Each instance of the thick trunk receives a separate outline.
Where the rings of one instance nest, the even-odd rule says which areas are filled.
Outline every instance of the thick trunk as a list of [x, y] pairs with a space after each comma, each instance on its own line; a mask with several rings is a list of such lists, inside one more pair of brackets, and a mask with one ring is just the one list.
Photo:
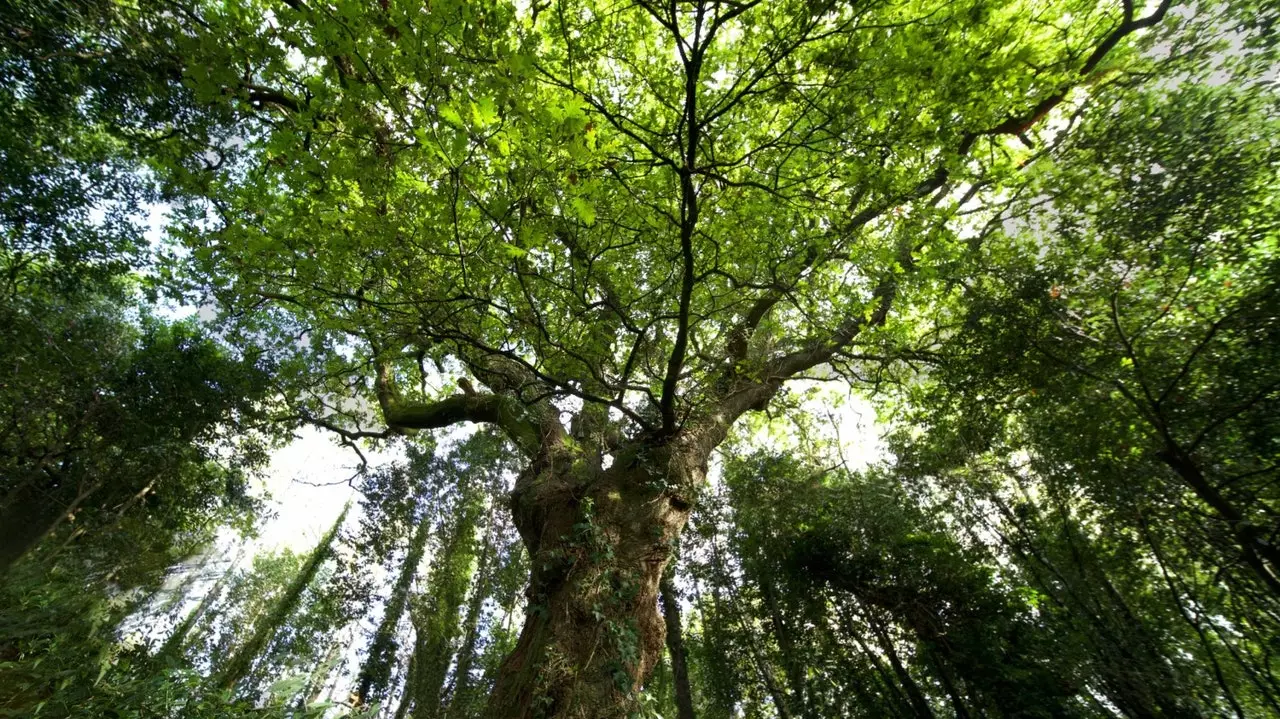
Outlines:
[[664, 642], [664, 622], [658, 611], [659, 584], [673, 547], [688, 518], [690, 491], [705, 478], [705, 457], [679, 453], [673, 443], [662, 446], [643, 445], [619, 454], [608, 471], [568, 450], [548, 453], [520, 476], [511, 500], [515, 523], [528, 550], [532, 567], [525, 623], [514, 651], [503, 661], [486, 716], [507, 719], [540, 717], [606, 719], [627, 717], [635, 705], [637, 693], [659, 659]]

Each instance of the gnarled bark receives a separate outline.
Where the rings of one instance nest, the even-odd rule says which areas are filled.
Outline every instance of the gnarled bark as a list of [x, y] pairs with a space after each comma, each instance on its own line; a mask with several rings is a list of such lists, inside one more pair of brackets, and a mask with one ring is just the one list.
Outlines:
[[690, 514], [689, 492], [705, 479], [706, 457], [692, 442], [676, 440], [664, 444], [640, 443], [620, 452], [608, 470], [564, 447], [547, 453], [520, 476], [511, 498], [514, 521], [529, 552], [532, 568], [525, 623], [515, 649], [504, 661], [487, 710], [489, 718], [566, 717], [597, 719], [628, 716], [638, 691], [660, 658], [665, 636], [664, 622], [658, 611], [659, 586], [672, 549]]

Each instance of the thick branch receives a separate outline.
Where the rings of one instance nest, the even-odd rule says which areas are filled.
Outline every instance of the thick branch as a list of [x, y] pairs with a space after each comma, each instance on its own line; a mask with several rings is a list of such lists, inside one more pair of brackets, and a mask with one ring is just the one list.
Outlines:
[[891, 280], [886, 280], [877, 287], [873, 296], [878, 299], [874, 310], [868, 315], [852, 315], [846, 318], [830, 337], [816, 342], [807, 348], [775, 359], [767, 365], [766, 376], [785, 379], [826, 362], [838, 352], [848, 346], [866, 328], [882, 325], [885, 321], [896, 294], [896, 284]]
[[728, 372], [732, 377], [736, 365], [746, 358], [749, 347], [749, 341], [759, 325], [772, 309], [799, 281], [809, 269], [824, 261], [815, 247], [810, 247], [806, 254], [803, 262], [789, 285], [773, 287], [760, 296], [748, 311], [740, 324], [730, 331], [727, 347], [729, 365]]
[[760, 323], [769, 312], [782, 298], [785, 294], [780, 290], [771, 290], [757, 299], [740, 324], [731, 331], [728, 343], [728, 359], [731, 365], [735, 365], [746, 357], [751, 336], [755, 331]]
[[[806, 348], [771, 360], [757, 381], [745, 386], [736, 381], [727, 382], [728, 395], [718, 404], [716, 415], [729, 423], [747, 409], [764, 407], [783, 381], [829, 360], [848, 345], [867, 327], [883, 324], [897, 291], [891, 279], [887, 280], [875, 290], [879, 301], [870, 316], [850, 316], [827, 338], [819, 339]], [[985, 135], [1020, 134], [1039, 122], [1064, 99], [1074, 83], [1043, 99], [1026, 113], [1014, 114], [986, 130], [966, 133], [961, 139], [957, 154], [964, 156], [970, 152], [978, 138]], [[1134, 20], [1132, 3], [1126, 0], [1123, 20], [1120, 24], [1099, 43], [1078, 72], [1078, 77], [1083, 80], [1093, 73], [1107, 55], [1128, 35], [1159, 23], [1170, 8], [1171, 0], [1163, 0], [1150, 17]], [[861, 210], [839, 229], [846, 234], [865, 226], [894, 207], [926, 196], [942, 188], [948, 180], [949, 172], [945, 163], [939, 163], [934, 172], [910, 191]], [[729, 379], [734, 380], [733, 368], [747, 350], [746, 342], [755, 327], [781, 297], [772, 291], [758, 298], [741, 325], [734, 330], [729, 339], [730, 366], [727, 371]]]
[[399, 396], [392, 383], [390, 367], [385, 363], [378, 363], [377, 395], [386, 423], [394, 429], [431, 429], [445, 427], [464, 422], [490, 423], [501, 428], [527, 456], [534, 457], [540, 452], [545, 434], [541, 426], [531, 418], [525, 406], [513, 396], [502, 394], [461, 394], [430, 402], [405, 403]]
[[245, 92], [248, 100], [258, 106], [276, 106], [289, 113], [296, 113], [300, 111], [301, 107], [300, 103], [295, 99], [278, 90], [246, 83], [241, 85], [241, 89]]
[[[1093, 73], [1107, 55], [1127, 36], [1139, 30], [1156, 25], [1162, 20], [1170, 8], [1173, 0], [1163, 0], [1154, 12], [1146, 18], [1133, 19], [1133, 8], [1131, 0], [1124, 2], [1124, 19], [1096, 48], [1079, 71], [1079, 77], [1083, 79]], [[1075, 85], [1070, 85], [1045, 98], [1027, 112], [1019, 115], [1009, 117], [1001, 123], [983, 134], [995, 135], [1000, 134], [1020, 135], [1036, 124], [1065, 99], [1069, 90]]]

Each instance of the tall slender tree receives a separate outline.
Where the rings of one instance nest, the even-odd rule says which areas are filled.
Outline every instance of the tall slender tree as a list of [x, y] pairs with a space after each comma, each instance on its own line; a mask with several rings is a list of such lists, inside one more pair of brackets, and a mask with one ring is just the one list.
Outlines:
[[299, 570], [269, 609], [254, 625], [248, 635], [216, 669], [211, 681], [215, 688], [229, 692], [235, 689], [236, 685], [248, 675], [281, 626], [285, 624], [298, 608], [304, 593], [311, 586], [323, 564], [331, 558], [335, 548], [335, 541], [347, 515], [349, 505], [342, 511], [329, 529], [321, 538]]
[[397, 640], [401, 622], [408, 607], [414, 581], [418, 574], [433, 527], [431, 521], [422, 521], [415, 530], [403, 559], [399, 573], [386, 600], [383, 616], [368, 649], [368, 655], [362, 667], [355, 695], [357, 705], [364, 705], [383, 697], [390, 688], [389, 683], [398, 645]]
[[684, 644], [679, 595], [670, 574], [663, 579], [660, 588], [660, 597], [665, 625], [667, 647], [671, 665], [674, 692], [678, 719], [696, 719], [692, 701], [692, 694], [687, 665], [688, 659]]

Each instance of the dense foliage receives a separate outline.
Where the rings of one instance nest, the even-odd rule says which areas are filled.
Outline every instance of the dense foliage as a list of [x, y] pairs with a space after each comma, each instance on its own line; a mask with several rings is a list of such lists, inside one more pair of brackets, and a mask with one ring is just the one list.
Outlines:
[[[0, 717], [804, 717], [1280, 717], [1280, 12], [1272, 3], [752, 0], [467, 3], [461, 0], [16, 0], [0, 10]], [[307, 549], [266, 547], [254, 533], [271, 520], [262, 481], [272, 453], [305, 427], [355, 451], [354, 501], [316, 528]], [[853, 443], [858, 407], [878, 418]]]

